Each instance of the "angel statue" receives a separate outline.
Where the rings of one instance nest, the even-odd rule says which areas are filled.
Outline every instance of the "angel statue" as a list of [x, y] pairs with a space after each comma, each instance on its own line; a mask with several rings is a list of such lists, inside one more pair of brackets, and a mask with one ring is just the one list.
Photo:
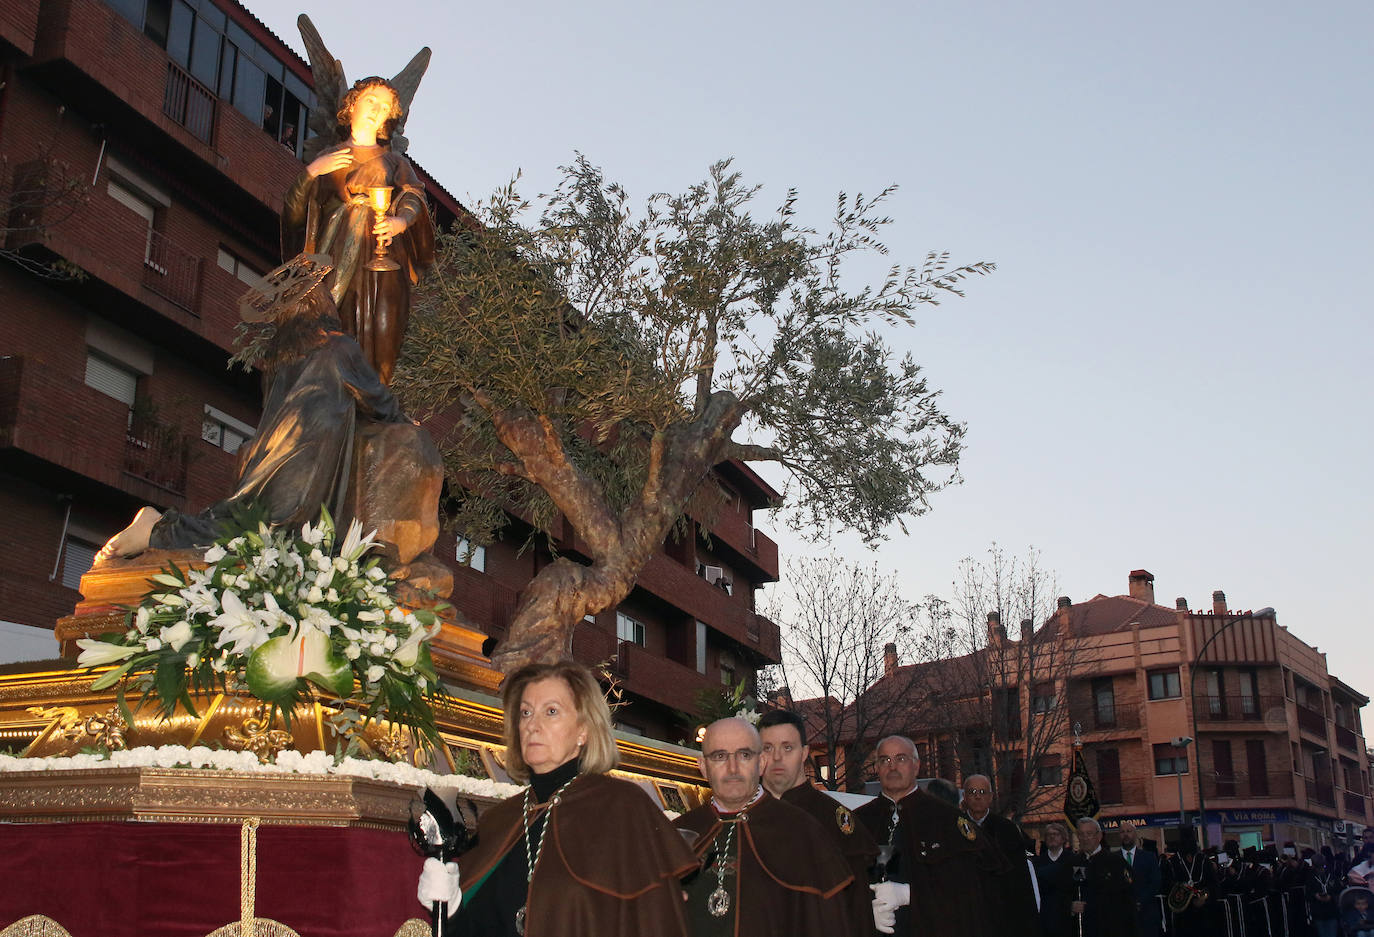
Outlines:
[[[410, 105], [429, 62], [431, 51], [425, 46], [393, 80], [370, 76], [348, 86], [341, 63], [331, 56], [309, 18], [302, 13], [297, 22], [309, 56], [318, 102], [308, 121], [313, 135], [304, 145], [305, 168], [286, 194], [282, 215], [283, 259], [302, 253], [327, 255], [335, 268], [327, 285], [346, 332], [355, 338], [383, 383], [390, 384], [408, 321], [410, 288], [434, 261], [435, 237], [423, 187], [411, 163], [403, 155], [408, 141], [401, 134]], [[377, 219], [369, 200], [369, 189], [389, 188], [389, 212]], [[368, 269], [374, 245], [379, 245], [399, 269]]]

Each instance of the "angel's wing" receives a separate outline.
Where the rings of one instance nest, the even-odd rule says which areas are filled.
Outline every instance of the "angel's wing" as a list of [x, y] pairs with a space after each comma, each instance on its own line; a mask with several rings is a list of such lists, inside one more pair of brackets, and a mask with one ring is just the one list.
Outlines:
[[317, 104], [309, 113], [308, 126], [313, 135], [304, 143], [303, 161], [309, 163], [326, 148], [338, 142], [337, 112], [344, 96], [349, 88], [341, 62], [331, 55], [319, 33], [307, 15], [303, 13], [298, 17], [298, 27], [307, 52], [313, 75]]
[[408, 145], [408, 141], [403, 134], [405, 124], [410, 112], [411, 103], [430, 62], [431, 50], [427, 46], [422, 48], [390, 83], [396, 92], [403, 112], [391, 135], [391, 149], [397, 153], [404, 153]]

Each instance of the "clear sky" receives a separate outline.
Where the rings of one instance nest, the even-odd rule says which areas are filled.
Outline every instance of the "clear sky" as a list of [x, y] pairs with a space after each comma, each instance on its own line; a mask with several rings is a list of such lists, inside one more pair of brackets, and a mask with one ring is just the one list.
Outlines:
[[[811, 222], [824, 223], [838, 191], [873, 193], [894, 181], [892, 259], [918, 263], [929, 248], [949, 249], [956, 261], [995, 260], [998, 272], [971, 284], [969, 298], [925, 310], [915, 328], [891, 336], [896, 347], [911, 350], [969, 432], [962, 487], [936, 496], [933, 511], [882, 546], [875, 559], [900, 573], [912, 599], [947, 591], [958, 561], [997, 541], [1014, 554], [1036, 545], [1072, 599], [1125, 592], [1130, 569], [1152, 570], [1160, 603], [1210, 607], [1212, 589], [1225, 589], [1233, 610], [1275, 606], [1279, 622], [1328, 653], [1332, 672], [1374, 696], [1374, 625], [1367, 602], [1371, 578], [1371, 327], [1368, 274], [1374, 254], [1374, 7], [1365, 0], [1333, 0], [1300, 8], [1267, 0], [1019, 3], [624, 2], [489, 4], [315, 0], [298, 4], [248, 2], [256, 14], [300, 52], [295, 13], [309, 13], [350, 78], [397, 72], [423, 43], [435, 52], [407, 128], [412, 154], [462, 201], [476, 201], [523, 169], [527, 194], [546, 191], [577, 149], [640, 198], [697, 182], [713, 160], [730, 155], [771, 205], [795, 185]], [[818, 551], [774, 526], [785, 553]], [[851, 559], [872, 558], [855, 539], [837, 539]]]

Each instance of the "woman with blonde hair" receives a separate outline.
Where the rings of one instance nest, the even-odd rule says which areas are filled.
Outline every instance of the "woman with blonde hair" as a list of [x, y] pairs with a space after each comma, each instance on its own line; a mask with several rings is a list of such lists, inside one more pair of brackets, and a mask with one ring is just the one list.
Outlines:
[[478, 846], [446, 869], [438, 860], [427, 860], [418, 895], [420, 902], [449, 901], [448, 934], [510, 937], [624, 937], [643, 934], [670, 937], [687, 935], [679, 879], [698, 866], [694, 857], [657, 805], [636, 785], [608, 774], [619, 762], [608, 705], [596, 680], [583, 665], [566, 659], [553, 664], [529, 664], [507, 677], [502, 691], [507, 772], [517, 780], [530, 782], [526, 790], [491, 808], [480, 820]]

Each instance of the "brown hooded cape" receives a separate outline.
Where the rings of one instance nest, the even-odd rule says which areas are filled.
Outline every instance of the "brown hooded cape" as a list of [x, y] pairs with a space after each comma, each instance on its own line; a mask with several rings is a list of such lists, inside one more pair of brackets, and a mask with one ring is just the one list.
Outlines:
[[[694, 857], [662, 811], [634, 783], [600, 774], [581, 775], [560, 794], [557, 806], [539, 805], [537, 811], [551, 810], [549, 831], [527, 895], [525, 937], [634, 937], [638, 935], [687, 936], [679, 879], [698, 866]], [[481, 817], [478, 845], [459, 859], [465, 900], [481, 888], [492, 871], [513, 847], [523, 849], [523, 795], [516, 795], [491, 808]]]
[[852, 934], [862, 937], [873, 930], [872, 893], [869, 887], [869, 872], [878, 857], [878, 844], [866, 826], [849, 810], [833, 798], [818, 790], [808, 781], [783, 793], [782, 800], [805, 811], [822, 825], [846, 861], [855, 879], [844, 889], [844, 898], [849, 910]]
[[[740, 812], [736, 835], [739, 869], [733, 880], [735, 891], [731, 898], [735, 937], [762, 937], [767, 934], [791, 937], [840, 937], [851, 934], [846, 904], [840, 894], [854, 877], [825, 830], [804, 811], [766, 795]], [[715, 838], [725, 830], [719, 814], [709, 802], [679, 817], [675, 826], [698, 835], [692, 847], [699, 859], [706, 857]]]

